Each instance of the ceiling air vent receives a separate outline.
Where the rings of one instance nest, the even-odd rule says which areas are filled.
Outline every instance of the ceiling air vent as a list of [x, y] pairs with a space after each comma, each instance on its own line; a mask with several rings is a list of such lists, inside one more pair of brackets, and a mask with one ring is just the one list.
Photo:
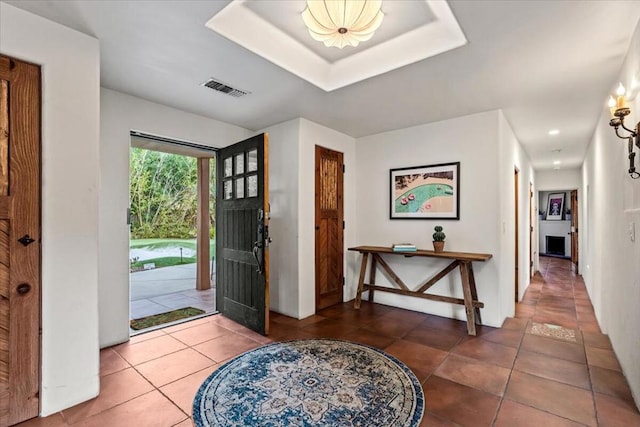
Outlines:
[[219, 92], [235, 97], [240, 97], [249, 94], [250, 92], [235, 88], [232, 87], [218, 80], [212, 78], [201, 84], [204, 86]]

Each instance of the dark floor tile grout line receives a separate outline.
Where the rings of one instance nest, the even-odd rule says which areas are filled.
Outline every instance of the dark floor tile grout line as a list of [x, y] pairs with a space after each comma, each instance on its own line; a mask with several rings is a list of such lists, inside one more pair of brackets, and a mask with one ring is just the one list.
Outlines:
[[[65, 409], [59, 412], [65, 422], [68, 426], [72, 426], [81, 422], [99, 415], [107, 411], [122, 405], [140, 397], [150, 393], [155, 390], [150, 390], [137, 395], [130, 398], [111, 407], [106, 408], [88, 417], [80, 419], [73, 423], [70, 423], [66, 418], [64, 414]], [[100, 376], [100, 380], [105, 377], [121, 372], [127, 369], [132, 369], [141, 376], [143, 380], [147, 382], [153, 389], [157, 388], [143, 375], [127, 360], [125, 358], [118, 354], [129, 366], [128, 368], [124, 368], [122, 369], [103, 376]], [[100, 397], [98, 395], [96, 398]], [[117, 353], [117, 351], [113, 350]]]
[[[163, 396], [185, 415], [187, 418], [182, 420], [174, 425], [177, 425], [183, 422], [187, 419], [191, 419], [191, 415], [187, 414], [179, 405], [166, 394], [160, 388], [185, 378], [193, 373], [184, 376], [176, 379], [175, 380], [161, 386], [156, 386], [147, 379], [137, 368], [137, 367], [127, 360], [115, 350], [113, 350], [137, 373], [154, 389], [149, 391], [133, 397], [112, 407], [103, 410], [97, 413], [92, 415], [86, 419], [92, 418], [108, 410], [115, 408], [147, 394], [157, 391]], [[166, 356], [188, 349], [192, 349], [215, 364], [211, 366], [219, 365], [224, 362], [218, 362], [215, 360], [202, 353], [190, 345], [179, 340], [178, 338], [171, 336], [172, 333], [179, 332], [193, 327], [203, 325], [201, 324], [196, 325], [175, 331], [171, 333], [164, 332], [165, 336], [170, 336], [185, 345], [186, 347], [173, 352], [168, 353], [163, 355], [138, 364], [139, 365], [155, 360], [159, 359]], [[156, 337], [140, 342], [140, 343], [150, 341], [162, 337]], [[134, 343], [129, 345], [135, 345], [139, 343]], [[63, 419], [66, 421], [62, 413]], [[231, 333], [236, 333], [234, 332], [230, 330]], [[203, 344], [199, 343], [195, 345]], [[221, 327], [223, 326], [217, 325]], [[211, 340], [207, 340], [206, 342]], [[83, 420], [79, 420], [79, 422]]]
[[518, 355], [521, 350], [522, 342], [524, 339], [524, 335], [526, 334], [526, 330], [530, 322], [531, 321], [527, 321], [527, 324], [524, 329], [516, 350], [516, 354], [513, 360], [510, 370], [503, 392], [501, 396], [494, 415], [491, 425], [494, 426], [496, 422], [504, 401], [506, 397], [507, 392], [511, 378], [515, 369], [515, 365]]

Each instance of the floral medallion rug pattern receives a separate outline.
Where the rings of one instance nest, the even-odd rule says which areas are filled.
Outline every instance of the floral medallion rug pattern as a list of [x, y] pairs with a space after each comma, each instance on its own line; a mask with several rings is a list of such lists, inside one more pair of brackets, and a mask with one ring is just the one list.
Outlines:
[[313, 426], [414, 427], [420, 424], [424, 407], [424, 396], [420, 383], [410, 369], [400, 361], [378, 349], [347, 341], [324, 339], [309, 339], [270, 344], [242, 354], [223, 365], [207, 378], [196, 393], [193, 409], [193, 419], [196, 427], [215, 426]]

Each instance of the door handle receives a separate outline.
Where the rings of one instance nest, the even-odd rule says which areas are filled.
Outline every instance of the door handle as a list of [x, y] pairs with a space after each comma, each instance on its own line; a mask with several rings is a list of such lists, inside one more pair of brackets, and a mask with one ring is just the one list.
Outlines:
[[258, 267], [256, 271], [258, 274], [262, 274], [262, 264], [259, 258], [258, 253], [259, 251], [263, 246], [262, 242], [258, 241], [255, 241], [254, 244], [252, 252]]
[[261, 208], [257, 210], [257, 222], [256, 239], [253, 245], [252, 253], [257, 265], [257, 270], [255, 271], [259, 274], [263, 274], [263, 268], [261, 259], [260, 254], [260, 250], [264, 248], [265, 230], [264, 220], [265, 218], [265, 211]]

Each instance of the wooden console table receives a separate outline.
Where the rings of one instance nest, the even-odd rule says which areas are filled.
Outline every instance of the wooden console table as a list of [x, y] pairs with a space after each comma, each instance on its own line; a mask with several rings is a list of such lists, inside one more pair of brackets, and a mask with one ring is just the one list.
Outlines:
[[[437, 253], [431, 250], [424, 250], [420, 249], [415, 252], [394, 252], [390, 247], [368, 246], [357, 246], [348, 250], [360, 252], [363, 256], [361, 265], [357, 291], [354, 308], [359, 309], [361, 304], [362, 291], [369, 290], [369, 302], [373, 302], [374, 291], [379, 291], [411, 296], [432, 300], [457, 304], [465, 306], [468, 334], [476, 336], [476, 329], [475, 324], [481, 324], [480, 308], [484, 307], [483, 303], [478, 300], [472, 262], [477, 261], [483, 262], [493, 258], [491, 254], [451, 252], [441, 252]], [[416, 290], [410, 290], [383, 259], [380, 254], [401, 255], [407, 257], [428, 257], [454, 260], [449, 265], [419, 286]], [[457, 266], [460, 270], [464, 299], [425, 293], [429, 288], [456, 268]], [[399, 288], [376, 286], [374, 281], [378, 264]], [[367, 266], [370, 257], [371, 263], [369, 283], [364, 283]]]

